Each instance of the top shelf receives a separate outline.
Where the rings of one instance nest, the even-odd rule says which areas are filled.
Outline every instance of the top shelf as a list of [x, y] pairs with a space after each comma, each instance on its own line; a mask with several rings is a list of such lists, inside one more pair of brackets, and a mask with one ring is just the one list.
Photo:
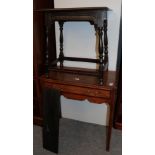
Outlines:
[[75, 12], [82, 11], [110, 11], [112, 10], [107, 7], [77, 7], [75, 8], [57, 8], [51, 9], [47, 8], [49, 9], [44, 9], [34, 10], [34, 11], [49, 12], [55, 12], [68, 11], [68, 12], [73, 11], [77, 11]]
[[88, 21], [92, 24], [95, 25], [95, 28], [102, 27], [103, 27], [103, 24], [104, 20], [107, 20], [107, 17], [108, 11], [113, 11], [107, 7], [80, 7], [78, 8], [63, 8], [47, 9], [33, 10], [36, 12], [44, 13], [46, 17], [46, 24], [48, 25], [52, 23], [52, 22], [59, 21], [64, 21], [62, 22], [71, 21]]

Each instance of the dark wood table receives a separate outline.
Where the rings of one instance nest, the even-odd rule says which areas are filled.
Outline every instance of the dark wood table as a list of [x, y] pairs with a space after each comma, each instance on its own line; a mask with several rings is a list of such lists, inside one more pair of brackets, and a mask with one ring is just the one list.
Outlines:
[[[45, 75], [41, 76], [40, 80], [43, 88], [54, 88], [60, 90], [61, 94], [62, 95], [70, 99], [83, 100], [87, 99], [88, 101], [99, 104], [104, 103], [109, 104], [109, 124], [107, 128], [106, 149], [109, 152], [110, 144], [111, 134], [113, 123], [113, 117], [115, 100], [116, 88], [116, 72], [108, 71], [108, 43], [107, 30], [108, 20], [107, 16], [110, 9], [106, 7], [92, 7], [90, 8], [77, 8], [55, 9], [48, 9], [36, 10], [39, 12], [45, 14], [45, 28], [46, 38], [45, 61]], [[63, 27], [64, 23], [69, 21], [86, 21], [90, 22], [90, 24], [94, 25], [95, 30], [98, 37], [98, 43], [97, 48], [98, 46], [99, 57], [96, 59], [85, 58], [69, 57], [64, 55], [63, 50]], [[60, 29], [60, 53], [58, 58], [51, 62], [49, 58], [51, 51], [49, 51], [49, 30], [51, 26], [56, 21], [58, 21]], [[63, 62], [66, 61], [77, 61], [95, 63], [99, 66], [97, 70], [74, 68], [70, 68], [64, 67]], [[60, 62], [60, 66], [56, 66], [58, 62]]]
[[[82, 8], [68, 8], [46, 9], [36, 10], [37, 12], [44, 13], [45, 17], [46, 44], [45, 57], [46, 75], [48, 78], [48, 73], [49, 69], [51, 69], [55, 66], [57, 66], [57, 63], [60, 62], [60, 69], [64, 68], [63, 67], [63, 62], [66, 61], [77, 61], [93, 63], [97, 63], [99, 66], [99, 70], [98, 74], [100, 86], [101, 85], [103, 84], [103, 71], [109, 70], [108, 69], [108, 38], [107, 34], [108, 20], [108, 12], [112, 10], [107, 7], [84, 7]], [[63, 39], [64, 41], [63, 34], [63, 27], [64, 23], [70, 21], [68, 22], [75, 21], [81, 21], [90, 22], [90, 24], [94, 25], [95, 30], [98, 37], [98, 46], [99, 58], [97, 59], [70, 57], [64, 55], [63, 50]], [[60, 34], [60, 52], [59, 57], [55, 60], [51, 62], [49, 58], [51, 51], [49, 51], [49, 44], [50, 46], [49, 39], [49, 31], [52, 23], [53, 25], [56, 20], [59, 24]]]
[[41, 84], [43, 88], [54, 88], [60, 90], [61, 94], [62, 95], [69, 99], [81, 100], [85, 100], [86, 99], [90, 102], [96, 103], [97, 104], [106, 103], [109, 107], [108, 117], [109, 123], [107, 127], [106, 144], [106, 150], [109, 152], [111, 135], [113, 123], [113, 117], [115, 101], [116, 89], [116, 81], [117, 77], [116, 72], [112, 71], [108, 71], [104, 72], [104, 79], [102, 87], [98, 84], [98, 80], [97, 76], [83, 75], [76, 74], [72, 73], [59, 72], [55, 71], [50, 71], [49, 74], [49, 78], [46, 78], [46, 74], [41, 77]]

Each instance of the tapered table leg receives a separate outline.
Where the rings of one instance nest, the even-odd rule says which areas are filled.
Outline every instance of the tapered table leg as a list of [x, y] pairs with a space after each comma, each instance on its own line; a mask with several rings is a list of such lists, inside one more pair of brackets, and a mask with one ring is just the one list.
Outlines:
[[114, 106], [114, 100], [115, 102], [114, 98], [114, 94], [113, 97], [111, 101], [111, 103], [109, 103], [109, 122], [108, 120], [109, 123], [107, 127], [106, 138], [106, 151], [109, 151], [110, 150], [110, 146], [111, 136], [113, 124], [113, 120]]

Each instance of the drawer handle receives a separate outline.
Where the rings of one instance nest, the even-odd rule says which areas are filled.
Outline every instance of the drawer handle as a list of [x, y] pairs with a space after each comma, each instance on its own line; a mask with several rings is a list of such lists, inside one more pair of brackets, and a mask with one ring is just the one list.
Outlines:
[[75, 80], [78, 81], [81, 79], [79, 77], [75, 77]]

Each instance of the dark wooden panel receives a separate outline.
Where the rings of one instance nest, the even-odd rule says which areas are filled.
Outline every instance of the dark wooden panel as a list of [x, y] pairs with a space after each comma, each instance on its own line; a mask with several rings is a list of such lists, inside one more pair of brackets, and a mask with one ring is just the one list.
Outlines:
[[122, 67], [121, 70], [119, 72], [119, 76], [118, 87], [117, 96], [115, 109], [114, 122], [114, 128], [119, 129], [121, 130], [122, 128]]
[[38, 9], [49, 8], [47, 9], [51, 8], [54, 8], [54, 0], [33, 0], [33, 8], [34, 10]]
[[117, 69], [119, 73], [118, 84], [117, 98], [116, 103], [115, 113], [114, 122], [114, 127], [117, 129], [122, 129], [122, 18], [120, 21], [119, 39], [118, 51], [117, 58]]
[[33, 102], [33, 116], [35, 116], [39, 117], [40, 115], [38, 103], [38, 99], [34, 97]]
[[[34, 101], [33, 99], [34, 119], [34, 123], [38, 125], [41, 125], [42, 123], [42, 100], [41, 91], [42, 91], [40, 86], [39, 77], [41, 75], [45, 72], [45, 58], [44, 54], [45, 48], [45, 26], [44, 22], [45, 20], [44, 15], [43, 13], [39, 13], [34, 11], [33, 14], [33, 75], [34, 79], [33, 88]], [[56, 59], [56, 55], [55, 38], [55, 27], [53, 23], [49, 32], [49, 39], [50, 43], [49, 48], [50, 51], [49, 58], [51, 61], [55, 59]], [[33, 8], [34, 10], [38, 9], [49, 8], [53, 8], [54, 6], [54, 0], [33, 0]]]

